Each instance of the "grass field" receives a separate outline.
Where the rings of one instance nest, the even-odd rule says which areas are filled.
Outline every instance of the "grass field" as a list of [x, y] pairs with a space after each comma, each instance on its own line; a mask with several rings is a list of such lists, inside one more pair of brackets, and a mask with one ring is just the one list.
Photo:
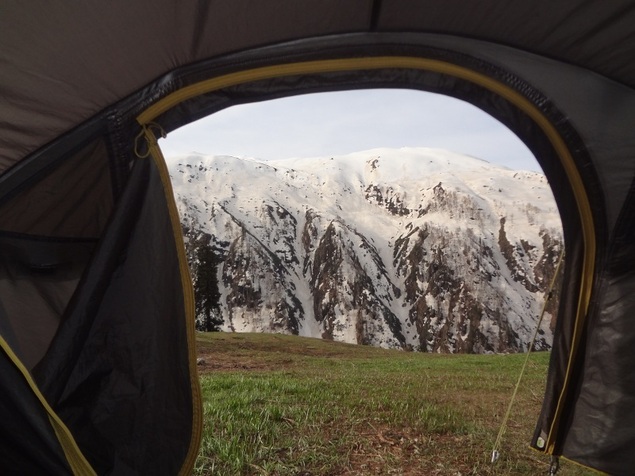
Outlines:
[[[439, 355], [386, 350], [284, 335], [211, 333], [198, 335], [198, 356], [205, 361], [199, 366], [204, 405], [204, 434], [195, 474], [208, 475], [547, 475], [550, 459], [528, 448], [540, 407], [549, 355], [543, 352], [532, 355], [505, 432], [499, 462], [490, 464], [491, 451], [525, 357], [521, 355]], [[559, 475], [593, 475], [564, 460]]]

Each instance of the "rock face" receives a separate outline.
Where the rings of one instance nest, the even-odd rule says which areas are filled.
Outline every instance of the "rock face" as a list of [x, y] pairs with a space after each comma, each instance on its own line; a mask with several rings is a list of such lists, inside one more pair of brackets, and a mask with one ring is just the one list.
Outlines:
[[[545, 177], [539, 173], [509, 170], [473, 158], [444, 151], [421, 148], [371, 150], [340, 157], [263, 162], [232, 157], [190, 156], [169, 160], [189, 256], [197, 257], [197, 247], [206, 242], [216, 254], [223, 330], [290, 333], [361, 344], [435, 352], [462, 352], [477, 353], [527, 350], [563, 245], [559, 216]], [[539, 331], [538, 348], [547, 349], [552, 344], [552, 305]], [[190, 260], [195, 280], [198, 272], [196, 259]]]

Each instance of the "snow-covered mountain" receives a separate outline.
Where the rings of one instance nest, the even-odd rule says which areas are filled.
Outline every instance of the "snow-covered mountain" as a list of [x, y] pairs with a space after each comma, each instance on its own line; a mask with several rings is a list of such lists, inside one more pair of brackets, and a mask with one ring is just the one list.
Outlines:
[[[170, 159], [169, 164], [195, 280], [198, 272], [197, 248], [210, 245], [218, 260], [217, 273], [224, 330], [289, 333], [392, 348], [447, 352], [495, 352], [525, 350], [534, 331], [544, 296], [563, 245], [560, 219], [546, 178], [538, 173], [505, 169], [468, 156], [426, 148], [372, 149], [344, 156], [266, 162], [235, 157], [194, 155]], [[539, 347], [548, 348], [552, 342], [551, 316], [548, 312], [540, 331]]]

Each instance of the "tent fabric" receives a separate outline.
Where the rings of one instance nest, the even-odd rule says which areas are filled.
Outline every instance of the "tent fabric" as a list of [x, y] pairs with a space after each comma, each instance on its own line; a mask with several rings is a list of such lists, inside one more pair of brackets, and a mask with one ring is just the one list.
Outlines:
[[635, 87], [635, 66], [631, 60], [635, 55], [632, 26], [635, 19], [635, 7], [630, 0], [615, 0], [604, 4], [579, 0], [555, 4], [547, 0], [501, 2], [489, 0], [467, 5], [461, 1], [428, 0], [422, 5], [417, 0], [394, 0], [375, 3], [369, 0], [280, 0], [265, 3], [246, 0], [227, 0], [212, 2], [185, 1], [87, 2], [76, 4], [56, 0], [43, 7], [24, 6], [19, 2], [3, 3], [0, 12], [1, 47], [0, 52], [0, 126], [3, 132], [0, 142], [0, 170], [6, 169], [21, 159], [89, 118], [176, 68], [226, 54], [287, 41], [332, 34], [374, 31], [407, 31], [437, 33], [505, 45], [583, 67], [630, 87]]
[[[0, 208], [0, 220], [4, 225], [0, 235], [0, 253], [2, 257], [0, 291], [4, 297], [0, 306], [12, 345], [24, 364], [30, 369], [43, 357], [59, 325], [65, 310], [78, 284], [98, 240], [108, 220], [112, 206], [112, 194], [107, 182], [102, 177], [109, 172], [103, 144], [100, 140], [49, 170], [47, 175], [23, 184], [23, 190], [7, 199]], [[68, 203], [75, 203], [69, 210]]]
[[455, 0], [347, 0], [201, 1], [65, 2], [58, 0], [37, 7], [25, 1], [0, 4], [0, 345], [0, 384], [7, 396], [0, 400], [0, 414], [6, 423], [0, 448], [1, 474], [82, 474], [88, 465], [99, 474], [173, 474], [191, 471], [200, 437], [201, 412], [193, 353], [193, 300], [168, 179], [152, 133], [169, 132], [196, 119], [232, 105], [302, 93], [372, 87], [403, 87], [447, 94], [475, 104], [509, 126], [535, 153], [551, 184], [563, 221], [566, 249], [565, 276], [543, 407], [531, 446], [613, 474], [628, 474], [635, 465], [635, 345], [629, 319], [635, 312], [635, 216], [635, 30], [635, 4], [630, 0], [550, 2], [546, 0], [466, 3]]
[[[0, 371], [2, 376], [3, 388], [2, 397], [0, 401], [0, 408], [3, 418], [3, 425], [0, 425], [0, 436], [2, 443], [0, 447], [0, 468], [4, 474], [39, 474], [62, 475], [71, 474], [70, 466], [66, 459], [65, 454], [45, 411], [17, 367], [5, 353], [5, 346], [0, 361]], [[23, 437], [28, 434], [28, 438]]]
[[81, 442], [94, 469], [100, 474], [177, 474], [188, 452], [192, 427], [193, 400], [188, 361], [189, 356], [184, 314], [184, 300], [179, 273], [165, 272], [179, 267], [169, 216], [164, 213], [164, 190], [158, 172], [151, 159], [136, 161], [126, 190], [109, 228], [93, 258], [91, 276], [83, 281], [46, 356], [33, 371], [43, 393]]

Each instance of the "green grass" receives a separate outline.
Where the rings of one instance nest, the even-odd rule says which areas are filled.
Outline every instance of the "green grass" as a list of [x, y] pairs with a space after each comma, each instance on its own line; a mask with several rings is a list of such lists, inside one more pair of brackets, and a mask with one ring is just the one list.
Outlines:
[[[442, 355], [401, 352], [281, 335], [215, 333], [198, 335], [199, 353], [206, 363], [200, 367], [204, 407], [204, 435], [194, 474], [209, 475], [451, 475], [547, 474], [549, 458], [527, 448], [540, 408], [549, 355], [544, 352], [532, 355], [507, 427], [501, 450], [501, 459], [494, 465], [489, 463], [492, 448], [524, 359], [525, 355]], [[560, 475], [591, 474], [563, 461]]]

